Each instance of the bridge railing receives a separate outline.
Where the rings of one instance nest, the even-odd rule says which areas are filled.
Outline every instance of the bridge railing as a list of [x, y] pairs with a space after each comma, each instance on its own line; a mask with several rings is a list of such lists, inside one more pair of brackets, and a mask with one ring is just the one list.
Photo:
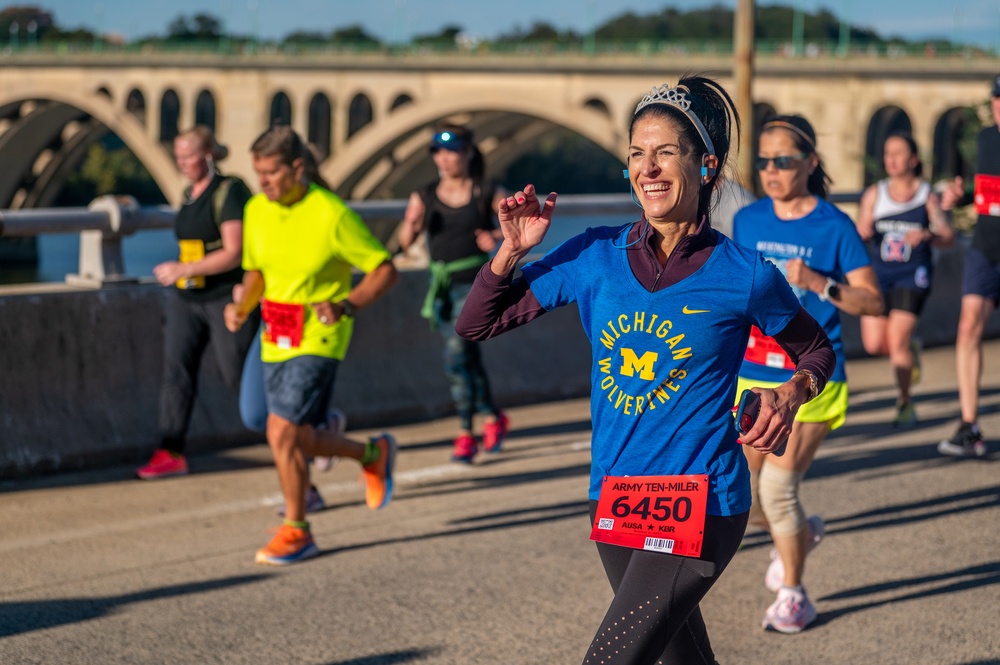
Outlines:
[[[142, 231], [172, 229], [177, 211], [169, 206], [140, 206], [130, 197], [102, 196], [86, 207], [14, 210], [0, 210], [0, 238], [36, 237], [48, 234], [80, 233], [79, 263], [77, 272], [66, 275], [66, 282], [71, 285], [99, 288], [138, 282], [138, 278], [127, 273], [123, 252], [123, 238]], [[581, 217], [631, 214], [636, 207], [628, 195], [569, 195], [559, 197], [560, 213]], [[348, 203], [370, 224], [376, 220], [402, 220], [407, 203], [406, 199], [371, 201], [353, 201]]]
[[[5, 57], [58, 56], [90, 54], [107, 57], [126, 54], [130, 57], [189, 56], [234, 56], [266, 59], [273, 56], [368, 56], [419, 57], [437, 54], [460, 54], [465, 57], [544, 56], [599, 56], [668, 54], [675, 55], [732, 57], [734, 44], [729, 40], [614, 40], [535, 42], [486, 42], [472, 37], [458, 42], [427, 42], [404, 44], [379, 44], [316, 42], [261, 42], [223, 38], [209, 41], [108, 43], [98, 42], [51, 42], [8, 44], [1, 49]], [[796, 40], [789, 39], [759, 40], [755, 42], [756, 56], [768, 58], [855, 58], [878, 59], [921, 58], [996, 58], [999, 52], [996, 47], [952, 43], [939, 40], [900, 42], [843, 43], [838, 40]]]
[[[79, 263], [77, 272], [66, 275], [66, 284], [98, 288], [135, 283], [139, 279], [127, 273], [122, 248], [124, 237], [141, 231], [173, 229], [176, 210], [168, 206], [140, 206], [130, 197], [102, 196], [86, 207], [14, 210], [0, 210], [0, 238], [33, 237], [49, 234], [80, 233]], [[579, 218], [634, 215], [637, 208], [629, 195], [615, 194], [561, 195], [558, 204], [560, 214]], [[402, 220], [407, 199], [352, 201], [347, 203], [370, 224], [376, 220]], [[831, 194], [829, 200], [834, 203], [858, 203], [860, 193]]]

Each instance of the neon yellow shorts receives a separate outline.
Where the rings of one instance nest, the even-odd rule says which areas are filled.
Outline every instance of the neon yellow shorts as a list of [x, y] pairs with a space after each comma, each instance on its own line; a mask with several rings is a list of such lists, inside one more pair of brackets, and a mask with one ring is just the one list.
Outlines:
[[[848, 390], [846, 382], [829, 381], [819, 396], [803, 405], [796, 414], [795, 421], [802, 422], [829, 422], [832, 431], [844, 425], [848, 404]], [[737, 387], [737, 401], [744, 390], [755, 387], [772, 389], [782, 384], [778, 382], [763, 381], [749, 379], [739, 376]]]

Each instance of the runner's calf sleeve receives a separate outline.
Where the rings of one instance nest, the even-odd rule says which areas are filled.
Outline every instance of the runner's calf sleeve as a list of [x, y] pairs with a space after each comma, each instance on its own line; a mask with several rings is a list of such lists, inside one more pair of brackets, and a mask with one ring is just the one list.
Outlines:
[[768, 521], [772, 535], [791, 536], [800, 532], [806, 526], [806, 518], [799, 499], [799, 486], [805, 473], [782, 469], [765, 462], [761, 470], [758, 481], [758, 490], [763, 511]]

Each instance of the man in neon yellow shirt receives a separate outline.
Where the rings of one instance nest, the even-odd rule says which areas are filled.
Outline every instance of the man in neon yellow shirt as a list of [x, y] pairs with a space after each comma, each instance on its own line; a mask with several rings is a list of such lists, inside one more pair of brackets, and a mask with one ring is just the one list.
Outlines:
[[[360, 461], [366, 483], [366, 502], [371, 509], [383, 508], [391, 498], [396, 442], [386, 433], [364, 443], [352, 440], [335, 431], [316, 427], [324, 423], [338, 365], [343, 358], [350, 340], [355, 313], [380, 298], [399, 278], [384, 247], [371, 234], [358, 215], [329, 190], [307, 181], [307, 149], [297, 134], [286, 126], [277, 126], [261, 135], [250, 148], [262, 192], [249, 200], [244, 213], [243, 290], [241, 299], [227, 306], [225, 314], [228, 329], [237, 331], [260, 302], [264, 324], [262, 354], [268, 411], [266, 436], [273, 454], [286, 504], [284, 524], [269, 544], [256, 553], [256, 562], [284, 566], [316, 555], [318, 551], [305, 518], [305, 493], [309, 487], [308, 458], [321, 456], [349, 457]], [[351, 267], [367, 273], [355, 288], [351, 289]]]

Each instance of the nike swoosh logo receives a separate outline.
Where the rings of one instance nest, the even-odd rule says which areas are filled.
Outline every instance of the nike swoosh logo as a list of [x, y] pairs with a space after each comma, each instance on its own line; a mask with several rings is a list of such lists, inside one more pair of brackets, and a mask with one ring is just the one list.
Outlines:
[[710, 310], [696, 309], [689, 309], [689, 307], [685, 305], [682, 309], [682, 312], [685, 314], [710, 313]]

